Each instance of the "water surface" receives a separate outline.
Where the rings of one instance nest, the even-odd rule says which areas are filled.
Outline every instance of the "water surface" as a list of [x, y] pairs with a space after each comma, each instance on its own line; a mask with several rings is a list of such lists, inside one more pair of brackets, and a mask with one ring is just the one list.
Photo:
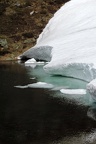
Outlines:
[[[23, 63], [19, 64], [18, 62], [2, 62], [0, 65], [0, 122], [0, 144], [44, 144], [71, 144], [96, 143], [95, 134], [96, 136], [96, 121], [86, 115], [91, 104], [92, 105], [89, 99], [89, 95], [84, 98], [76, 96], [71, 98], [64, 95], [60, 93], [59, 88], [63, 86], [68, 88], [85, 88], [86, 82], [65, 78], [49, 76], [48, 74], [45, 74], [42, 68], [42, 65], [35, 66], [34, 68], [30, 67], [26, 67]], [[24, 86], [30, 84], [36, 83], [39, 82], [44, 82], [53, 84], [58, 89], [38, 88], [26, 88], [24, 89], [14, 87], [20, 85]], [[80, 104], [79, 102], [80, 99]]]

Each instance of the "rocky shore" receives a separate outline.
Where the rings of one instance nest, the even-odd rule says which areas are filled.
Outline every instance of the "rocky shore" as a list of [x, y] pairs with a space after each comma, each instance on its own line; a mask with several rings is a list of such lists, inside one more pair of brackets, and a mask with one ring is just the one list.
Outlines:
[[42, 31], [46, 24], [47, 24], [49, 20], [54, 14], [64, 3], [68, 1], [69, 0], [36, 0], [1, 0], [0, 3], [0, 20], [1, 18], [0, 25], [0, 60], [12, 60], [16, 59], [16, 57], [26, 50], [35, 45], [37, 39], [39, 35]]

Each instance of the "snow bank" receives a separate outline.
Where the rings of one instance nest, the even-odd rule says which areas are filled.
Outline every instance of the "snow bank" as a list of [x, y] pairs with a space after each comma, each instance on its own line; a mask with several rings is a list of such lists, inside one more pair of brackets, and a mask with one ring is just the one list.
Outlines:
[[96, 39], [95, 41], [96, 35], [96, 0], [79, 0], [81, 1], [75, 0], [71, 0], [71, 1], [67, 3], [63, 6], [56, 12], [54, 16], [49, 22], [43, 31], [40, 35], [37, 41], [37, 46], [45, 45], [45, 44], [53, 47], [52, 52], [52, 59], [50, 63], [44, 67], [44, 70], [49, 73], [52, 74], [67, 76], [78, 78], [89, 81], [95, 78], [96, 74], [94, 74], [94, 72], [96, 73], [95, 66], [96, 68]]
[[53, 17], [54, 18], [51, 18], [41, 34], [40, 34], [36, 44], [35, 46], [24, 53], [20, 56], [21, 59], [26, 58], [33, 58], [41, 60], [50, 61], [45, 67], [44, 65], [44, 70], [48, 73], [55, 75], [60, 75], [82, 79], [88, 81], [93, 80], [96, 76], [96, 0], [72, 0], [68, 2], [57, 11]]
[[[96, 64], [96, 39], [95, 41], [96, 33], [96, 1], [94, 0], [80, 0], [79, 2], [76, 0], [72, 0], [62, 7], [54, 16], [49, 22], [48, 24], [39, 38], [38, 43], [46, 43], [47, 41], [47, 45], [51, 45], [53, 47], [52, 54], [52, 59], [50, 63], [44, 67], [45, 71], [52, 74], [61, 75], [71, 77], [73, 77], [89, 81], [95, 78], [96, 76], [96, 72], [95, 68]], [[49, 36], [47, 38], [46, 34], [47, 35]]]

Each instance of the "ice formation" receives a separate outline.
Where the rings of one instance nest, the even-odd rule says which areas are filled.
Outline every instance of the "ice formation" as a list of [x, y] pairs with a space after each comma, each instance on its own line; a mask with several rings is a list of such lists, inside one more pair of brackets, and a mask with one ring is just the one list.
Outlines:
[[51, 59], [51, 55], [52, 47], [50, 46], [46, 46], [42, 45], [44, 46], [38, 46], [40, 47], [37, 46], [33, 47], [26, 51], [21, 55], [17, 58], [19, 59], [23, 59], [21, 60], [25, 59], [29, 59], [33, 58], [37, 60], [50, 61]]
[[95, 78], [96, 78], [96, 0], [72, 0], [68, 2], [58, 10], [50, 20], [37, 40], [37, 42], [33, 49], [32, 48], [28, 50], [28, 51], [21, 55], [21, 58], [27, 57], [32, 58], [38, 59], [38, 58], [43, 60], [50, 61], [45, 67], [44, 65], [44, 70], [48, 73], [55, 75], [60, 75], [65, 76], [72, 77], [85, 80], [89, 82]]
[[13, 86], [17, 88], [23, 88], [21, 89], [28, 88], [53, 88], [54, 86], [52, 84], [43, 82], [36, 82], [38, 83], [29, 84], [24, 86], [18, 85], [20, 86]]
[[36, 63], [36, 60], [33, 58], [28, 60], [24, 63], [27, 64], [32, 63]]
[[[95, 41], [96, 33], [96, 0], [79, 0], [81, 1], [76, 0], [72, 0], [68, 2], [57, 11], [54, 16], [49, 22], [37, 40], [37, 43], [34, 48], [28, 49], [30, 50], [21, 55], [21, 57], [26, 57], [28, 56], [30, 58], [34, 57], [36, 60], [38, 57], [38, 52], [39, 54], [40, 60], [42, 56], [42, 60], [51, 61], [49, 64], [44, 67], [45, 71], [52, 74], [61, 75], [83, 79], [89, 81], [95, 78], [96, 74], [95, 75], [96, 71], [95, 69], [96, 63], [95, 64], [96, 58], [95, 54], [96, 52], [96, 39]], [[52, 51], [52, 60], [51, 57], [51, 49]], [[46, 57], [46, 53], [47, 55], [49, 57]]]
[[71, 77], [73, 77], [89, 81], [95, 78], [96, 76], [96, 72], [95, 68], [96, 64], [96, 39], [95, 41], [96, 33], [96, 1], [94, 0], [79, 0], [81, 1], [75, 0], [71, 0], [71, 1], [65, 4], [61, 9], [57, 11], [53, 18], [51, 19], [41, 35], [40, 36], [37, 42], [38, 45], [45, 44], [49, 45], [53, 47], [52, 52], [52, 59], [50, 63], [44, 67], [45, 71], [51, 74], [61, 75]]
[[85, 95], [86, 94], [86, 90], [84, 89], [61, 89], [61, 91], [60, 89], [61, 93], [72, 95], [72, 94], [75, 95]]
[[96, 101], [96, 79], [92, 80], [87, 86], [87, 89], [92, 96], [94, 100], [95, 99]]

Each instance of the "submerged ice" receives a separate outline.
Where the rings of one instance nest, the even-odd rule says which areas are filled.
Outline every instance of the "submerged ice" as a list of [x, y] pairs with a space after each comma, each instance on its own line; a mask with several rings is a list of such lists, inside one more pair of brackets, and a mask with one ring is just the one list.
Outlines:
[[26, 83], [25, 85], [21, 84], [14, 87], [22, 89], [30, 88], [32, 89], [36, 88], [43, 89], [50, 91], [50, 94], [52, 97], [61, 99], [63, 101], [65, 98], [70, 104], [70, 101], [74, 103], [74, 102], [78, 105], [82, 105], [87, 106], [92, 105], [92, 101], [90, 96], [88, 92], [86, 90], [86, 86], [87, 82], [77, 79], [65, 77], [57, 76], [50, 75], [46, 73], [45, 72], [43, 69], [43, 65], [38, 65], [38, 63], [34, 69], [29, 67], [26, 67], [27, 72], [30, 80], [31, 80], [30, 83]]

